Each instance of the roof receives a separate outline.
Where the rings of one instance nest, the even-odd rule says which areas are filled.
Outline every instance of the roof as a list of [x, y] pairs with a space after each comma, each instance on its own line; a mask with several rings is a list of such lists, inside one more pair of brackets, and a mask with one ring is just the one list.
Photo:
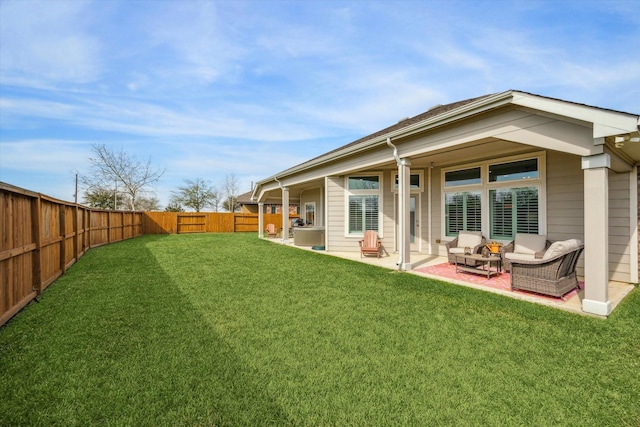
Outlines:
[[253, 204], [257, 204], [258, 203], [254, 201], [251, 199], [252, 193], [253, 195], [253, 190], [248, 192], [241, 194], [237, 196], [236, 201], [238, 204], [247, 205]]
[[[548, 111], [587, 121], [591, 118], [591, 112], [595, 112], [602, 116], [625, 115], [625, 128], [640, 126], [640, 119], [638, 115], [539, 95], [521, 91], [509, 90], [504, 92], [489, 94], [443, 105], [439, 105], [413, 117], [402, 120], [395, 124], [361, 138], [278, 173], [257, 183], [256, 189], [265, 183], [295, 172], [316, 166], [324, 162], [333, 160], [343, 155], [353, 154], [361, 149], [366, 149], [378, 144], [383, 144], [387, 137], [395, 137], [408, 134], [412, 131], [440, 125], [500, 106], [510, 104], [526, 108], [551, 108], [554, 104], [558, 104], [557, 108]], [[616, 131], [621, 130], [617, 126], [611, 127], [602, 128], [603, 134], [613, 134], [612, 128]], [[539, 107], [538, 103], [544, 103], [543, 107]], [[583, 114], [584, 109], [591, 111]]]

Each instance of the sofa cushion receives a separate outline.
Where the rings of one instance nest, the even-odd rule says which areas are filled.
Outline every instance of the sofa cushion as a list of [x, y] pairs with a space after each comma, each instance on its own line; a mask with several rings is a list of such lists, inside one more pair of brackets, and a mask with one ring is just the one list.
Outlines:
[[557, 241], [551, 244], [550, 246], [544, 254], [542, 259], [549, 259], [558, 256], [576, 249], [583, 244], [579, 239], [570, 239], [563, 241]]
[[481, 244], [482, 240], [482, 236], [481, 232], [464, 231], [460, 231], [458, 237], [457, 247], [459, 248], [470, 247], [473, 251], [473, 248]]
[[541, 252], [545, 250], [547, 240], [546, 235], [530, 234], [521, 233], [517, 233], [515, 237], [514, 246], [514, 252], [518, 253], [527, 254], [534, 254], [537, 252]]
[[454, 248], [450, 248], [449, 251], [450, 254], [464, 254], [464, 248], [460, 247], [452, 247]]
[[505, 258], [511, 260], [534, 260], [536, 259], [535, 254], [529, 254], [510, 252], [506, 252], [504, 255]]

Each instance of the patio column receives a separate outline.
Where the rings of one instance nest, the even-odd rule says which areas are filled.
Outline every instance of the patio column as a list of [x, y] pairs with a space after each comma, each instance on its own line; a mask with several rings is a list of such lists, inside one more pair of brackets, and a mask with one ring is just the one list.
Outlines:
[[258, 235], [259, 239], [264, 237], [264, 203], [262, 202], [258, 202]]
[[398, 233], [399, 263], [398, 267], [402, 270], [411, 270], [410, 255], [410, 169], [411, 163], [410, 159], [404, 158], [398, 162], [398, 175], [399, 179], [398, 188]]
[[611, 304], [608, 298], [609, 266], [608, 223], [609, 214], [608, 209], [608, 171], [610, 167], [610, 157], [607, 153], [582, 158], [582, 168], [584, 172], [584, 266], [585, 292], [582, 307], [583, 311], [604, 316], [610, 315], [611, 310]]
[[289, 219], [289, 188], [285, 186], [282, 189], [282, 239], [283, 243], [289, 243], [289, 226], [290, 228]]

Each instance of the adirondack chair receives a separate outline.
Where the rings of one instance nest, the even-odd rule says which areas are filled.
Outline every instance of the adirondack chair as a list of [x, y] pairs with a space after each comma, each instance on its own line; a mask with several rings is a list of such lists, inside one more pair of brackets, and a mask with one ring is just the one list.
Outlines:
[[360, 251], [361, 249], [361, 258], [365, 255], [375, 255], [380, 259], [381, 246], [381, 242], [376, 231], [368, 230], [364, 233], [363, 239], [359, 241]]
[[266, 231], [267, 237], [276, 237], [277, 235], [277, 230], [274, 224], [270, 223], [268, 225], [267, 223]]

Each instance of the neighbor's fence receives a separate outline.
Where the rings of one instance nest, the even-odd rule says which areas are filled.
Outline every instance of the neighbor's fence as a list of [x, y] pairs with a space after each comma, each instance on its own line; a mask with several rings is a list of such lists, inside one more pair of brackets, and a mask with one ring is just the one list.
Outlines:
[[129, 212], [96, 210], [57, 200], [43, 195], [18, 188], [4, 183], [0, 183], [0, 326], [31, 301], [73, 264], [90, 248], [143, 235], [143, 212]]
[[[173, 234], [198, 233], [243, 232], [258, 232], [258, 214], [246, 213], [225, 213], [203, 212], [194, 213], [174, 212], [145, 212], [143, 222], [144, 234]], [[282, 224], [282, 214], [263, 214], [264, 227], [269, 223], [273, 223], [278, 225]]]

